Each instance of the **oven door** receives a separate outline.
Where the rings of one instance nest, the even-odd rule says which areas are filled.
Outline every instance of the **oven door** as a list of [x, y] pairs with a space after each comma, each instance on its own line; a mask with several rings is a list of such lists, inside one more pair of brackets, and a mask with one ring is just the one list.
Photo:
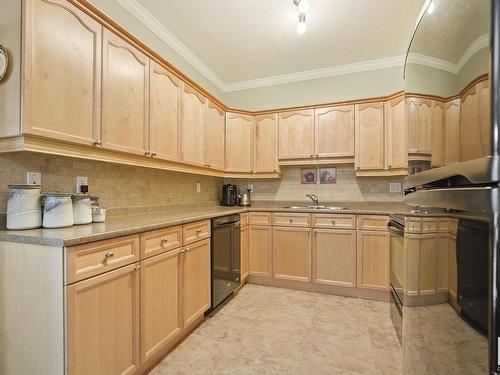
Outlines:
[[403, 306], [404, 296], [404, 226], [398, 222], [391, 219], [388, 225], [390, 236], [390, 283], [391, 289], [395, 295], [394, 297], [399, 299], [399, 304]]

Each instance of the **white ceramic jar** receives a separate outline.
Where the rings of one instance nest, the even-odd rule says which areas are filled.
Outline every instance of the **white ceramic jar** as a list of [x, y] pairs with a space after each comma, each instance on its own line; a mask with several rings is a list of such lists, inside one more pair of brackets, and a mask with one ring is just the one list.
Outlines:
[[27, 185], [21, 184], [17, 185], [11, 184], [13, 185], [8, 185], [9, 189], [7, 207], [7, 229], [12, 230], [17, 230], [39, 228], [42, 223], [41, 196], [41, 190], [39, 185]]
[[69, 227], [73, 225], [73, 212], [72, 195], [64, 193], [45, 193], [45, 199], [43, 215], [43, 228], [58, 228]]
[[92, 207], [91, 198], [89, 195], [81, 194], [75, 194], [72, 196], [73, 204], [73, 221], [76, 225], [92, 223]]
[[92, 221], [95, 223], [100, 223], [105, 222], [106, 216], [106, 209], [104, 208], [96, 207], [92, 209]]

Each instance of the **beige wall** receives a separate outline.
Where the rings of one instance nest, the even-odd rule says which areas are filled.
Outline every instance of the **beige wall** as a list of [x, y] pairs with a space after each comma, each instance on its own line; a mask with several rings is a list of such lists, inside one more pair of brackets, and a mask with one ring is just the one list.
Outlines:
[[[158, 209], [161, 205], [172, 206], [186, 204], [218, 204], [223, 178], [203, 176], [136, 167], [47, 155], [22, 152], [0, 155], [0, 213], [6, 213], [7, 185], [11, 183], [25, 183], [26, 171], [35, 171], [42, 172], [42, 191], [51, 191], [74, 192], [75, 176], [87, 176], [89, 180], [90, 193], [99, 196], [101, 205], [108, 208], [123, 208], [133, 206], [153, 206]], [[196, 182], [201, 182], [201, 193], [196, 192]]]
[[354, 170], [352, 166], [337, 167], [337, 184], [301, 184], [300, 179], [301, 171], [301, 167], [288, 167], [282, 168], [283, 175], [281, 180], [276, 179], [256, 180], [226, 179], [224, 183], [233, 183], [246, 189], [246, 185], [250, 183], [254, 185], [254, 192], [251, 199], [258, 201], [269, 200], [302, 202], [311, 201], [304, 195], [308, 193], [314, 193], [320, 198], [320, 202], [358, 202], [381, 201], [395, 201], [400, 202], [404, 199], [401, 193], [389, 193], [389, 182], [401, 182], [403, 178], [356, 178], [354, 174]]

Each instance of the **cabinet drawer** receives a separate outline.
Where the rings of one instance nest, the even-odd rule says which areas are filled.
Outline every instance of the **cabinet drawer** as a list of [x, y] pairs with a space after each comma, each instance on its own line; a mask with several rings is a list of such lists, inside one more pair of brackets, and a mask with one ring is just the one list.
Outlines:
[[411, 233], [421, 233], [422, 231], [422, 223], [420, 218], [407, 218], [405, 221], [405, 228], [406, 232]]
[[344, 214], [340, 215], [322, 214], [313, 214], [312, 219], [313, 226], [319, 228], [328, 228], [351, 229], [356, 229], [356, 224], [355, 215], [348, 215]]
[[388, 216], [380, 215], [358, 215], [358, 229], [369, 230], [382, 230], [386, 232], [389, 219]]
[[240, 215], [240, 223], [241, 227], [244, 227], [248, 225], [249, 223], [249, 214], [247, 213], [243, 213], [241, 214]]
[[271, 225], [271, 213], [269, 212], [250, 212], [249, 215], [249, 224], [252, 225]]
[[139, 260], [139, 235], [128, 236], [68, 247], [66, 255], [66, 284], [69, 284], [133, 263]]
[[311, 223], [311, 214], [303, 213], [273, 213], [273, 225], [280, 226], [303, 227], [309, 227]]
[[182, 246], [182, 227], [179, 226], [147, 232], [140, 235], [140, 254], [142, 259], [168, 251]]
[[197, 222], [187, 224], [183, 226], [183, 245], [187, 245], [206, 238], [209, 238], [211, 235], [210, 220], [206, 220]]
[[422, 233], [436, 233], [438, 230], [438, 224], [439, 222], [437, 218], [423, 218], [422, 221]]

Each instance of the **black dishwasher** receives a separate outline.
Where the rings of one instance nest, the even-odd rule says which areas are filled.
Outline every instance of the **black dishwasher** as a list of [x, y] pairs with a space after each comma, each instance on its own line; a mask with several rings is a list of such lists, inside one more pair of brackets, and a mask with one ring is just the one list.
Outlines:
[[221, 303], [234, 292], [234, 290], [240, 286], [240, 215], [236, 214], [212, 219], [211, 260], [211, 310], [215, 309]]

